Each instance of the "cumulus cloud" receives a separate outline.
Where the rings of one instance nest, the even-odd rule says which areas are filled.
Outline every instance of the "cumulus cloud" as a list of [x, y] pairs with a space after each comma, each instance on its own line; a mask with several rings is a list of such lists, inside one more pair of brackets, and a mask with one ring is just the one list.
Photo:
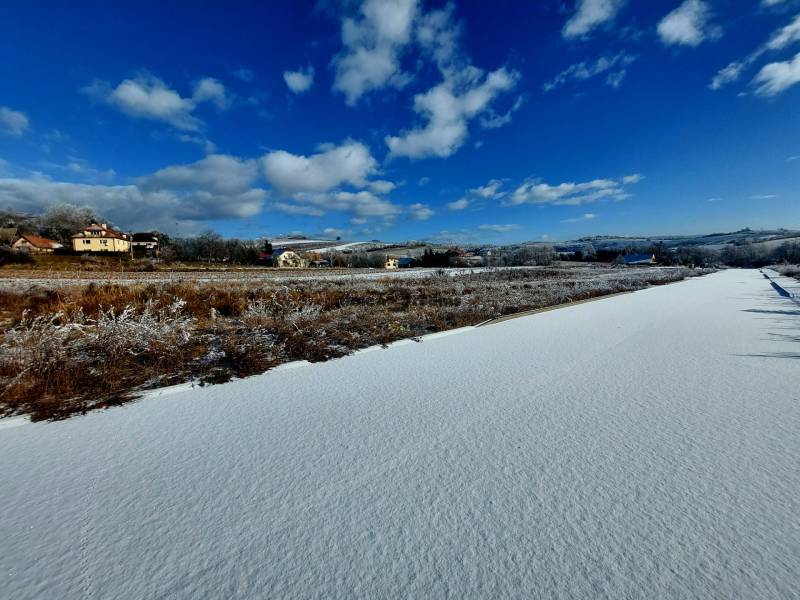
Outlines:
[[20, 136], [29, 128], [29, 120], [25, 113], [8, 108], [4, 106], [0, 106], [0, 129], [6, 133], [13, 136]]
[[220, 110], [227, 110], [230, 106], [231, 102], [227, 95], [224, 85], [217, 80], [213, 78], [206, 77], [201, 79], [195, 84], [192, 96], [192, 100], [195, 105], [204, 102], [211, 102]]
[[712, 90], [717, 90], [739, 79], [743, 72], [749, 68], [768, 52], [780, 51], [795, 43], [800, 42], [800, 14], [798, 14], [786, 25], [773, 32], [768, 40], [742, 60], [732, 62], [717, 73], [712, 80], [709, 86]]
[[585, 213], [578, 217], [564, 219], [560, 222], [565, 223], [571, 223], [584, 222], [596, 219], [598, 214], [592, 213]]
[[294, 71], [284, 71], [283, 76], [284, 80], [288, 88], [295, 94], [302, 94], [309, 90], [313, 85], [315, 72], [313, 66], [308, 66], [307, 68]]
[[366, 190], [355, 191], [336, 190], [328, 192], [300, 192], [293, 195], [285, 202], [280, 202], [273, 205], [276, 209], [289, 214], [304, 214], [312, 216], [321, 216], [330, 212], [342, 212], [351, 214], [358, 218], [381, 218], [385, 220], [391, 220], [401, 212], [400, 208], [387, 199], [378, 196]]
[[326, 145], [321, 147], [319, 152], [310, 156], [296, 155], [282, 150], [270, 152], [264, 156], [262, 160], [265, 176], [269, 182], [283, 193], [290, 194], [301, 192], [321, 192], [328, 191], [345, 183], [359, 187], [367, 186], [367, 178], [377, 171], [377, 162], [372, 156], [368, 147], [357, 141], [348, 141], [338, 146]]
[[606, 74], [605, 83], [617, 89], [626, 75], [627, 67], [635, 61], [637, 57], [620, 51], [617, 55], [603, 56], [592, 62], [582, 61], [571, 65], [560, 73], [552, 80], [544, 83], [542, 87], [544, 92], [550, 92], [562, 86], [571, 81], [581, 82], [600, 75]]
[[106, 103], [131, 117], [165, 122], [182, 131], [197, 131], [201, 129], [203, 122], [192, 114], [199, 104], [209, 102], [217, 106], [219, 110], [226, 110], [230, 105], [224, 86], [214, 78], [202, 78], [195, 83], [191, 97], [183, 97], [176, 91], [170, 88], [160, 79], [150, 74], [141, 74], [135, 78], [124, 80], [114, 87], [103, 81], [96, 81], [82, 90], [92, 98]]
[[402, 72], [401, 57], [403, 50], [412, 39], [414, 21], [418, 8], [418, 0], [365, 0], [361, 6], [359, 18], [344, 18], [342, 25], [342, 40], [344, 49], [334, 60], [335, 77], [333, 89], [344, 94], [348, 105], [354, 105], [365, 93], [389, 86], [401, 89], [411, 78]]
[[556, 185], [552, 185], [536, 180], [524, 182], [505, 198], [505, 203], [511, 205], [529, 204], [552, 205], [578, 205], [590, 203], [605, 199], [616, 200], [622, 200], [629, 196], [626, 186], [635, 184], [643, 178], [639, 175], [630, 175], [619, 179], [597, 179], [582, 183], [567, 182]]
[[718, 39], [722, 33], [721, 28], [711, 22], [711, 7], [703, 0], [685, 0], [681, 5], [669, 13], [659, 22], [657, 30], [663, 43], [669, 45], [684, 45], [693, 47], [697, 46], [707, 39]]
[[427, 220], [435, 214], [435, 211], [428, 206], [424, 204], [420, 203], [416, 203], [409, 206], [410, 213], [415, 220], [422, 221]]
[[515, 224], [482, 224], [477, 227], [483, 231], [489, 231], [499, 233], [505, 233], [513, 231], [519, 228], [519, 225]]
[[322, 145], [317, 153], [309, 156], [297, 155], [281, 150], [267, 153], [261, 160], [265, 177], [282, 197], [272, 205], [275, 209], [288, 214], [300, 214], [320, 217], [328, 212], [345, 212], [362, 219], [379, 218], [388, 221], [401, 214], [402, 210], [389, 200], [379, 196], [394, 190], [394, 182], [370, 178], [378, 173], [378, 163], [372, 156], [368, 147], [359, 142], [349, 140], [339, 145]]
[[613, 21], [618, 13], [625, 4], [625, 0], [578, 0], [576, 4], [576, 11], [565, 24], [562, 30], [562, 36], [567, 39], [580, 38], [585, 36], [597, 27]]
[[171, 231], [176, 223], [180, 223], [182, 233], [199, 230], [206, 221], [214, 219], [251, 217], [261, 211], [267, 192], [257, 186], [258, 168], [256, 162], [223, 155], [214, 155], [192, 164], [171, 166], [139, 179], [131, 185], [97, 185], [57, 181], [38, 175], [27, 178], [0, 178], [0, 204], [31, 212], [41, 212], [51, 205], [65, 202], [93, 208], [121, 226], [132, 229], [157, 227]]
[[433, 63], [442, 76], [442, 81], [414, 98], [413, 110], [424, 120], [421, 124], [398, 135], [385, 137], [391, 156], [404, 156], [412, 158], [449, 156], [462, 145], [468, 134], [468, 122], [479, 117], [482, 128], [497, 128], [511, 122], [513, 113], [522, 106], [524, 98], [519, 97], [508, 111], [500, 113], [492, 105], [496, 98], [516, 85], [520, 74], [503, 68], [488, 73], [473, 66], [460, 47], [461, 25], [454, 18], [454, 4], [447, 4], [442, 8], [424, 12], [416, 0], [363, 0], [358, 18], [344, 18], [342, 28], [343, 51], [333, 60], [335, 71], [334, 90], [344, 94], [347, 104], [354, 105], [365, 93], [387, 87], [402, 88], [414, 78], [402, 68], [402, 57], [413, 50], [417, 51], [417, 71], [427, 62]]
[[468, 133], [468, 123], [489, 109], [492, 102], [503, 93], [514, 88], [519, 78], [518, 73], [501, 68], [484, 75], [483, 71], [472, 66], [456, 74], [450, 75], [441, 83], [424, 93], [415, 95], [413, 110], [425, 120], [425, 124], [396, 136], [387, 136], [385, 140], [392, 157], [403, 156], [411, 158], [446, 157], [454, 153], [464, 142]]
[[754, 78], [753, 83], [757, 86], [755, 92], [758, 96], [773, 97], [800, 82], [800, 53], [797, 53], [793, 59], [783, 62], [776, 62], [765, 65]]

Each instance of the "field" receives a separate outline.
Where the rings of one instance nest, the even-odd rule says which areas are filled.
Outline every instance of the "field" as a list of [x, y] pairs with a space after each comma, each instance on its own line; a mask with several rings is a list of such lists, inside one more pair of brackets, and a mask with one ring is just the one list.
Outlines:
[[7, 278], [14, 284], [0, 287], [2, 342], [0, 349], [0, 410], [4, 414], [27, 414], [36, 419], [53, 419], [130, 401], [141, 390], [189, 381], [202, 385], [260, 373], [280, 364], [300, 360], [316, 362], [345, 355], [358, 349], [479, 323], [504, 315], [672, 282], [704, 272], [659, 267], [626, 269], [594, 266], [582, 267], [423, 271], [340, 273], [325, 272], [263, 275], [231, 270], [210, 278], [207, 273], [182, 274], [174, 279], [163, 279], [163, 274], [143, 273], [140, 278], [124, 274], [87, 284], [70, 272], [69, 277]]
[[[800, 435], [798, 306], [756, 270], [727, 270], [702, 277], [493, 324], [396, 343], [325, 363], [288, 365], [255, 377], [202, 388], [181, 387], [150, 392], [140, 402], [63, 421], [31, 423], [22, 418], [0, 419], [2, 595], [15, 600], [105, 598], [587, 598], [794, 599], [800, 586]], [[539, 279], [505, 281], [523, 286]]]

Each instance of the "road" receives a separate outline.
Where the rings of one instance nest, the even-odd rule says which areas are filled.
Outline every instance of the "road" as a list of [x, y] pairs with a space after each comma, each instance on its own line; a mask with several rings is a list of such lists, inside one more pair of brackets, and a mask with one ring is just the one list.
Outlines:
[[166, 391], [126, 406], [57, 423], [0, 422], [0, 598], [588, 598], [797, 598], [800, 578], [800, 305], [780, 295], [757, 270], [731, 270], [704, 277], [486, 326], [394, 344], [326, 363], [289, 365], [263, 375], [218, 386]]

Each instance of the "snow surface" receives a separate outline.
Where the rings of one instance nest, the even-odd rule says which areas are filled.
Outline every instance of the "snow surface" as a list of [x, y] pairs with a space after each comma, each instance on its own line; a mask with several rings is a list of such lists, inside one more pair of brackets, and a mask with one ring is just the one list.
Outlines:
[[59, 423], [18, 424], [0, 430], [0, 598], [154, 598], [797, 598], [800, 580], [800, 309], [792, 300], [779, 296], [758, 270], [730, 270], [710, 276], [378, 350], [319, 364], [303, 364], [219, 386], [182, 390]]

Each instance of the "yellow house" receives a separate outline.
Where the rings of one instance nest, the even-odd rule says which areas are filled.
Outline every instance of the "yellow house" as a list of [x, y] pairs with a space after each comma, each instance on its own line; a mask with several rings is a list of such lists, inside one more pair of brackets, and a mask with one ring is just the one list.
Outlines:
[[61, 244], [53, 240], [48, 239], [28, 234], [20, 234], [20, 237], [16, 240], [12, 246], [14, 249], [27, 251], [33, 253], [52, 253], [54, 250], [62, 248]]
[[411, 257], [403, 256], [398, 256], [388, 255], [384, 265], [386, 269], [390, 269], [408, 268], [412, 267], [413, 260]]
[[98, 224], [94, 223], [81, 232], [71, 236], [73, 250], [77, 252], [114, 252], [119, 253], [130, 252], [131, 246], [130, 238], [126, 235], [109, 227], [105, 224]]

